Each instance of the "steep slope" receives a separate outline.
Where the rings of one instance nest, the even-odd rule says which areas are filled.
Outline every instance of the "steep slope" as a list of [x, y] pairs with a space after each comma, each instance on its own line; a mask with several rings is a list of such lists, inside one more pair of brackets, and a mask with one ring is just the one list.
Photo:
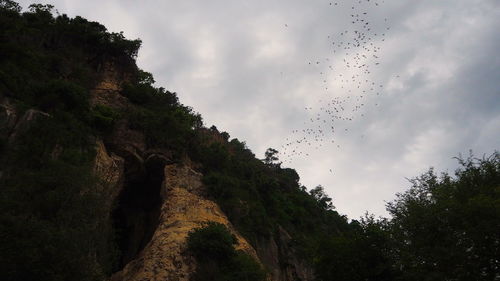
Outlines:
[[[124, 120], [117, 124], [111, 136], [109, 145], [114, 152], [111, 156], [101, 157], [101, 151], [105, 151], [102, 142], [98, 143], [97, 163], [102, 162], [101, 158], [115, 158], [111, 166], [116, 168], [122, 161], [126, 164], [123, 170], [127, 170], [131, 178], [138, 176], [133, 173], [142, 173], [146, 177], [153, 177], [152, 169], [157, 172], [163, 168], [160, 191], [151, 196], [161, 196], [161, 203], [156, 203], [159, 213], [148, 219], [141, 215], [133, 221], [129, 220], [137, 215], [125, 210], [129, 226], [132, 230], [135, 242], [130, 242], [125, 247], [129, 252], [123, 260], [123, 269], [113, 275], [112, 280], [188, 280], [190, 275], [196, 268], [196, 263], [190, 253], [186, 252], [186, 238], [191, 231], [202, 226], [207, 222], [217, 222], [226, 225], [238, 240], [237, 249], [242, 250], [270, 269], [271, 280], [312, 280], [312, 271], [304, 262], [299, 260], [293, 248], [288, 245], [292, 239], [286, 231], [280, 227], [277, 238], [262, 239], [259, 246], [259, 255], [250, 244], [233, 226], [219, 206], [211, 199], [202, 181], [203, 175], [193, 169], [193, 165], [200, 169], [200, 164], [195, 164], [186, 156], [173, 162], [171, 151], [159, 149], [148, 150], [142, 133], [132, 130], [125, 125], [128, 121]], [[95, 96], [95, 105], [109, 106], [117, 109], [133, 107], [120, 93], [122, 81], [116, 78], [122, 76], [113, 72], [113, 68], [107, 68], [95, 91], [91, 91]], [[153, 234], [144, 241], [140, 242], [143, 230], [145, 221], [150, 221], [154, 226]], [[122, 186], [116, 189], [122, 191], [122, 198], [128, 193], [141, 198], [140, 191], [135, 192]], [[100, 173], [106, 177], [123, 178], [123, 171], [116, 170], [111, 173]], [[223, 138], [218, 137], [218, 133], [211, 133], [211, 138], [222, 142]], [[136, 186], [131, 187], [138, 189], [152, 188], [150, 186]], [[124, 207], [120, 207], [113, 213], [121, 212]], [[266, 262], [260, 261], [259, 256], [264, 258]], [[118, 195], [113, 198], [121, 199]]]
[[[323, 233], [340, 233], [348, 224], [336, 212], [323, 206], [302, 187], [295, 171], [258, 160], [243, 143], [216, 129], [203, 128], [200, 116], [179, 102], [176, 94], [153, 86], [154, 81], [152, 75], [137, 68], [134, 61], [141, 41], [125, 39], [121, 33], [109, 33], [103, 25], [77, 17], [72, 19], [64, 15], [53, 17], [50, 6], [36, 5], [24, 14], [13, 1], [1, 1], [0, 19], [4, 27], [0, 32], [0, 159], [0, 181], [2, 188], [0, 195], [0, 234], [0, 263], [9, 280], [142, 280], [189, 280], [196, 271], [198, 262], [187, 248], [187, 239], [192, 232], [205, 226], [207, 222], [216, 222], [225, 226], [236, 238], [235, 248], [267, 270], [269, 281], [314, 280], [312, 253], [318, 246]], [[228, 274], [246, 274], [234, 268], [225, 268]]]

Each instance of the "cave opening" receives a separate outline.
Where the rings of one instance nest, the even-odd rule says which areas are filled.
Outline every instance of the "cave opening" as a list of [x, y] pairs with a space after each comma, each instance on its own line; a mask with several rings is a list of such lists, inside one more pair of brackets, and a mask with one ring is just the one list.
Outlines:
[[116, 243], [118, 247], [118, 257], [114, 272], [121, 270], [128, 263], [137, 257], [151, 239], [158, 225], [162, 201], [160, 194], [161, 187], [164, 177], [163, 170], [165, 163], [162, 161], [149, 161], [142, 165], [134, 164], [130, 162], [126, 161], [125, 168], [125, 178], [123, 188], [117, 199], [117, 203], [112, 215], [115, 234]]

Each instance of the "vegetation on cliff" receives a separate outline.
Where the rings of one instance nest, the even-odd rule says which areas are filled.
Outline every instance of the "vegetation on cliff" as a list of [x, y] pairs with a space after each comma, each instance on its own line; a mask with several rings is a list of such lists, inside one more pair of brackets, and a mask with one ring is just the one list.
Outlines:
[[197, 261], [197, 268], [196, 273], [192, 276], [192, 280], [196, 281], [205, 280], [214, 280], [227, 281], [234, 280], [265, 281], [266, 274], [258, 263], [250, 256], [241, 251], [237, 251], [234, 247], [236, 243], [236, 239], [223, 224], [213, 223], [209, 223], [204, 227], [193, 230], [189, 235], [187, 242], [189, 251], [192, 252]]
[[[151, 76], [135, 67], [135, 59], [141, 40], [126, 40], [121, 33], [109, 33], [103, 25], [78, 17], [70, 18], [65, 15], [53, 16], [51, 5], [33, 5], [24, 13], [16, 2], [1, 0], [0, 8], [0, 102], [12, 105], [15, 109], [15, 128], [6, 122], [1, 123], [0, 184], [0, 268], [4, 280], [103, 280], [115, 270], [120, 255], [106, 202], [111, 197], [103, 191], [104, 183], [94, 175], [93, 168], [95, 140], [110, 133], [118, 119], [128, 114], [133, 126], [145, 131], [151, 144], [170, 148], [182, 152], [182, 145], [202, 120], [188, 108], [180, 104], [175, 94], [152, 86]], [[124, 92], [128, 96], [140, 90], [141, 98], [130, 99], [141, 106], [119, 110], [102, 105], [91, 106], [90, 94], [105, 64], [111, 62], [131, 75]], [[9, 116], [2, 116], [2, 121], [8, 120]]]
[[[78, 17], [54, 16], [50, 5], [33, 5], [25, 12], [12, 0], [0, 0], [0, 102], [7, 100], [15, 107], [17, 125], [28, 112], [33, 116], [24, 126], [11, 126], [0, 118], [0, 267], [4, 280], [104, 280], [117, 270], [120, 250], [109, 212], [104, 206], [110, 195], [102, 191], [103, 182], [93, 174], [94, 147], [96, 138], [107, 138], [121, 120], [144, 134], [148, 147], [167, 150], [173, 153], [172, 162], [187, 156], [200, 165], [207, 197], [216, 201], [239, 232], [255, 247], [286, 232], [292, 237], [289, 246], [304, 263], [315, 268], [316, 280], [498, 280], [500, 248], [500, 154], [494, 153], [491, 157], [459, 159], [460, 167], [453, 176], [446, 174], [438, 176], [432, 170], [411, 181], [412, 187], [386, 206], [393, 219], [376, 219], [368, 214], [364, 219], [350, 221], [336, 211], [321, 186], [308, 191], [300, 182], [295, 170], [281, 167], [271, 148], [264, 161], [257, 159], [244, 143], [213, 127], [209, 129], [203, 127], [201, 116], [180, 103], [175, 93], [155, 87], [152, 75], [137, 68], [135, 61], [141, 40], [128, 40], [120, 33], [109, 33], [104, 26]], [[263, 280], [263, 272], [258, 263], [234, 249], [234, 239], [223, 225], [210, 224], [205, 228], [194, 231], [188, 240], [188, 247], [200, 265], [192, 277], [196, 280]], [[131, 105], [123, 108], [91, 104], [90, 95], [105, 67], [109, 62], [126, 74], [120, 93]]]

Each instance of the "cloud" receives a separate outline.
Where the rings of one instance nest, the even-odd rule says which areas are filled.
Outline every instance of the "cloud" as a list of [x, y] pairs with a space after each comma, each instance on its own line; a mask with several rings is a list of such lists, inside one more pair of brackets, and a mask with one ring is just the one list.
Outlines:
[[[178, 93], [182, 102], [201, 112], [208, 126], [213, 124], [248, 144], [258, 158], [269, 146], [282, 150], [287, 138], [297, 141], [305, 134], [301, 130], [312, 129], [325, 131], [330, 125], [335, 127], [335, 133], [327, 132], [321, 141], [302, 142], [293, 146], [302, 155], [290, 158], [288, 165], [297, 169], [301, 177], [301, 182], [311, 188], [321, 183], [333, 198], [338, 211], [354, 219], [367, 211], [386, 216], [384, 201], [393, 199], [396, 192], [404, 191], [409, 185], [405, 179], [416, 176], [433, 166], [440, 170], [453, 170], [457, 163], [451, 158], [472, 148], [478, 155], [493, 153], [500, 138], [500, 58], [498, 54], [500, 39], [497, 29], [500, 24], [500, 4], [494, 0], [450, 0], [436, 1], [384, 0], [357, 3], [354, 10], [350, 1], [337, 1], [339, 6], [329, 5], [330, 1], [293, 1], [289, 0], [259, 1], [64, 1], [51, 1], [61, 12], [84, 17], [101, 22], [114, 31], [122, 30], [131, 38], [141, 37], [143, 43], [138, 62], [141, 67], [153, 73], [158, 84]], [[372, 50], [360, 49], [360, 62], [370, 65], [368, 72], [344, 64], [343, 59], [348, 58], [353, 66], [356, 52], [337, 48], [335, 54], [333, 42], [341, 42], [354, 32], [352, 21], [353, 15], [365, 13], [371, 29], [368, 34], [372, 41], [364, 46]], [[344, 116], [353, 120], [330, 120], [324, 110], [332, 107], [333, 99], [344, 100]], [[25, 8], [28, 2], [20, 1]]]

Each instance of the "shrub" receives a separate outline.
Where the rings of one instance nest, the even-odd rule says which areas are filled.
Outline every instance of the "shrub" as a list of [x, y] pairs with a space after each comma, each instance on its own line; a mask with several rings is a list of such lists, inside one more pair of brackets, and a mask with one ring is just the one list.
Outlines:
[[191, 232], [188, 237], [188, 249], [194, 254], [197, 259], [206, 259], [204, 258], [226, 260], [232, 258], [235, 253], [233, 246], [236, 242], [236, 239], [223, 224], [210, 222], [203, 228], [199, 228]]
[[266, 275], [259, 264], [251, 257], [247, 254], [241, 251], [236, 251], [234, 247], [236, 239], [223, 224], [213, 222], [209, 222], [205, 227], [196, 229], [189, 234], [188, 239], [188, 249], [195, 257], [197, 261], [197, 268], [191, 279], [195, 281], [207, 281], [211, 280], [230, 281], [237, 280], [260, 281], [265, 280]]
[[121, 115], [115, 110], [107, 106], [101, 105], [96, 105], [91, 112], [91, 117], [93, 126], [99, 131], [103, 133], [106, 133], [111, 131], [116, 121]]

